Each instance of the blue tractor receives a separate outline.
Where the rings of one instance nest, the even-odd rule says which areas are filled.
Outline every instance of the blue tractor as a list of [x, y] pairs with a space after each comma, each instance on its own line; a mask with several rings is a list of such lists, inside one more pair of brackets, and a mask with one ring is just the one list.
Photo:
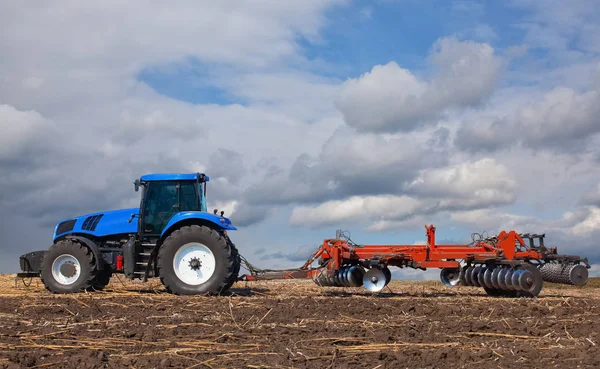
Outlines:
[[21, 277], [39, 276], [47, 289], [54, 293], [73, 293], [85, 291], [102, 290], [109, 282], [113, 273], [121, 273], [130, 279], [141, 279], [145, 281], [152, 277], [159, 277], [168, 292], [181, 295], [200, 294], [219, 294], [229, 289], [237, 279], [240, 267], [240, 255], [226, 232], [236, 229], [222, 211], [217, 216], [217, 209], [212, 213], [207, 213], [206, 202], [206, 187], [209, 177], [201, 173], [189, 174], [147, 174], [134, 182], [135, 192], [142, 190], [141, 203], [139, 208], [117, 210], [95, 213], [67, 219], [58, 223], [54, 231], [53, 243], [48, 250], [31, 252], [20, 257]]

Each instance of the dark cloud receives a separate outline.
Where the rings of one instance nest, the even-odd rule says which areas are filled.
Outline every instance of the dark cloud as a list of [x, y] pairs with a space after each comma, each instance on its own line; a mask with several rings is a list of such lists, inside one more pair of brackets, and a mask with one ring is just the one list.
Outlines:
[[261, 222], [266, 219], [269, 214], [270, 214], [272, 209], [269, 207], [262, 206], [243, 203], [237, 204], [234, 212], [230, 216], [232, 223], [237, 227], [247, 227]]
[[261, 258], [266, 259], [274, 259], [283, 260], [291, 262], [295, 262], [299, 263], [298, 267], [312, 256], [314, 252], [318, 249], [319, 245], [305, 245], [298, 247], [295, 251], [289, 252], [284, 252], [280, 251], [273, 253], [264, 253]]
[[597, 185], [585, 192], [580, 201], [581, 204], [587, 205], [591, 205], [595, 206], [600, 207], [600, 183]]
[[464, 123], [457, 132], [454, 142], [457, 147], [467, 151], [485, 151], [490, 152], [517, 145], [527, 148], [538, 149], [559, 150], [563, 152], [580, 152], [585, 150], [592, 137], [600, 131], [600, 93], [597, 89], [579, 93], [573, 89], [561, 87], [546, 93], [541, 100], [522, 104], [513, 112], [503, 117], [492, 119], [479, 119]]
[[291, 166], [288, 173], [280, 172], [276, 175], [265, 179], [263, 184], [251, 186], [243, 195], [249, 204], [317, 203], [330, 200], [342, 199], [355, 195], [400, 194], [404, 191], [405, 184], [416, 177], [419, 170], [441, 166], [447, 162], [448, 156], [444, 148], [430, 148], [407, 137], [394, 138], [387, 140], [375, 134], [356, 134], [351, 130], [343, 129], [338, 131], [324, 144], [318, 157], [312, 157], [306, 154], [299, 156]]
[[238, 184], [243, 179], [247, 172], [243, 159], [243, 155], [233, 150], [220, 148], [209, 157], [208, 167], [210, 170], [210, 175], [213, 177], [225, 177], [233, 184]]

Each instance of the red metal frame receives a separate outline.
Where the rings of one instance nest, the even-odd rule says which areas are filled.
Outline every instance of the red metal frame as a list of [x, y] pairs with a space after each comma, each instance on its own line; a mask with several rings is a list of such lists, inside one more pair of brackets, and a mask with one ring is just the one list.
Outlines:
[[406, 266], [423, 269], [430, 268], [457, 268], [461, 265], [458, 260], [464, 260], [474, 262], [483, 262], [493, 260], [528, 260], [533, 259], [540, 260], [544, 257], [541, 252], [527, 247], [521, 236], [513, 230], [509, 232], [503, 231], [498, 234], [493, 243], [485, 240], [478, 241], [471, 245], [453, 245], [435, 244], [435, 229], [434, 225], [425, 226], [427, 239], [427, 245], [365, 245], [361, 247], [352, 246], [346, 240], [338, 238], [325, 239], [322, 245], [300, 269], [292, 271], [271, 272], [263, 276], [244, 275], [244, 280], [271, 279], [312, 278], [322, 272], [317, 269], [310, 269], [311, 264], [320, 257], [323, 263], [327, 262], [327, 274], [331, 275], [343, 265], [354, 262], [374, 260], [389, 266]]

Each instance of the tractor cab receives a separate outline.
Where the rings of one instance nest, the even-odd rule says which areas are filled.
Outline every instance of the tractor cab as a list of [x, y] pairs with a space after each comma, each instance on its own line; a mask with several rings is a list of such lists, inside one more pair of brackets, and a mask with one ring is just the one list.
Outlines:
[[143, 176], [134, 182], [136, 192], [142, 187], [142, 192], [139, 219], [139, 228], [141, 235], [152, 236], [160, 235], [174, 215], [181, 212], [206, 212], [206, 184], [210, 178], [201, 172], [194, 174], [152, 174]]

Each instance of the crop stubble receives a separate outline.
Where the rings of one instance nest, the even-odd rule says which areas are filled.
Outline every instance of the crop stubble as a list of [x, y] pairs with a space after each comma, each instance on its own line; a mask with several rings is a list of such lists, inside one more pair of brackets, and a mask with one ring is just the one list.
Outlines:
[[310, 281], [281, 281], [237, 283], [229, 295], [216, 297], [196, 296], [183, 297], [170, 295], [155, 281], [148, 284], [127, 283], [114, 277], [106, 291], [73, 295], [53, 295], [45, 291], [37, 280], [28, 288], [10, 286], [13, 277], [4, 274], [0, 279], [0, 368], [43, 367], [59, 366], [69, 368], [105, 367], [260, 368], [372, 368], [489, 367], [496, 368], [521, 367], [600, 367], [600, 336], [598, 329], [600, 289], [593, 288], [597, 281], [591, 279], [588, 288], [557, 288], [547, 285], [538, 299], [488, 298], [480, 288], [447, 288], [439, 283], [394, 281], [380, 294], [374, 295], [359, 288], [319, 288]]

